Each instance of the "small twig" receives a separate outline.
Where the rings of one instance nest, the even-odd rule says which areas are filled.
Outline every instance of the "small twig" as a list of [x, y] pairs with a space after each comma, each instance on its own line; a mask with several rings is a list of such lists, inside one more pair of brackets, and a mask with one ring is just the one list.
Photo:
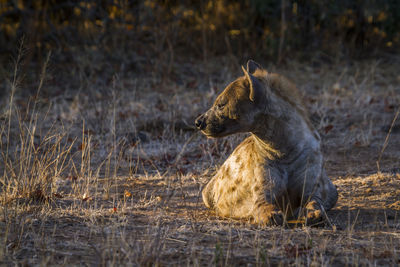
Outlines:
[[173, 238], [166, 238], [166, 240], [174, 241], [177, 242], [185, 244], [188, 242], [180, 240]]
[[383, 153], [386, 148], [388, 144], [390, 135], [395, 122], [396, 121], [398, 116], [400, 112], [400, 108], [399, 107], [395, 115], [390, 127], [387, 135], [385, 139], [384, 143], [380, 152], [380, 154], [376, 163], [377, 165], [378, 173], [380, 173], [380, 163]]
[[396, 237], [396, 238], [400, 238], [400, 233], [390, 232], [381, 232], [383, 231], [379, 232], [383, 234], [392, 235]]

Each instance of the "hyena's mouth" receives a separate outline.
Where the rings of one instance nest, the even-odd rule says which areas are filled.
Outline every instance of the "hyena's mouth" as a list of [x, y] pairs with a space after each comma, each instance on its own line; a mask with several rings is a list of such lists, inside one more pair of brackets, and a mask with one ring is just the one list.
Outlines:
[[202, 133], [208, 137], [222, 137], [228, 135], [226, 132], [226, 127], [222, 126], [224, 125], [211, 126], [213, 125], [208, 125], [203, 131], [202, 129]]

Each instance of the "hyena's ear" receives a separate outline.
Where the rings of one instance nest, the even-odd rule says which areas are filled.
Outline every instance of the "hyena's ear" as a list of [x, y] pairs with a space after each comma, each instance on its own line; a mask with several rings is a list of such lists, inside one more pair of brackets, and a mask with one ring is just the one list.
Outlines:
[[262, 86], [258, 79], [256, 78], [250, 73], [242, 66], [242, 69], [245, 75], [245, 76], [249, 83], [250, 94], [249, 95], [250, 100], [254, 102], [255, 100], [260, 99], [261, 96], [263, 91]]
[[251, 73], [249, 74], [254, 74], [254, 72], [258, 69], [262, 70], [262, 69], [261, 65], [254, 61], [250, 59], [249, 61], [248, 59], [247, 66], [247, 72]]

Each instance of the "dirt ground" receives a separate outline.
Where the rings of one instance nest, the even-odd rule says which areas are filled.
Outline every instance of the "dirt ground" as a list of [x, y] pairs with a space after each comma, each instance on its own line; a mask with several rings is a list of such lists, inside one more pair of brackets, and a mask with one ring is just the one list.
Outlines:
[[0, 220], [0, 265], [155, 265], [280, 266], [353, 266], [400, 265], [400, 118], [394, 119], [400, 107], [400, 58], [386, 56], [381, 59], [332, 63], [315, 60], [307, 63], [291, 62], [278, 66], [261, 61], [269, 71], [281, 73], [296, 83], [303, 95], [313, 123], [321, 135], [326, 170], [339, 191], [338, 203], [328, 214], [330, 221], [314, 227], [299, 225], [294, 227], [276, 226], [261, 228], [247, 222], [218, 218], [202, 204], [201, 189], [246, 134], [220, 139], [208, 139], [196, 132], [193, 126], [194, 118], [209, 107], [220, 91], [240, 73], [240, 65], [224, 58], [205, 63], [181, 63], [173, 67], [167, 78], [152, 73], [151, 66], [143, 65], [142, 75], [115, 74], [109, 77], [103, 71], [113, 67], [96, 61], [88, 70], [85, 61], [67, 66], [73, 79], [63, 78], [56, 70], [57, 59], [51, 59], [42, 87], [38, 80], [29, 86], [42, 88], [37, 96], [29, 99], [21, 89], [26, 83], [16, 86], [15, 94], [7, 94], [2, 98], [1, 137], [2, 166]]

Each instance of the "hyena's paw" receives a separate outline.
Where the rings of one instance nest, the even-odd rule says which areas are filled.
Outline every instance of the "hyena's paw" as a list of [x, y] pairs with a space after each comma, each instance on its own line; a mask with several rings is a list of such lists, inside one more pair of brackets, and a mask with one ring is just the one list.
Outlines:
[[255, 223], [261, 226], [278, 225], [282, 225], [283, 221], [283, 216], [281, 211], [275, 206], [271, 204], [264, 204], [259, 207], [258, 208], [253, 216], [254, 222]]
[[322, 207], [317, 201], [313, 200], [309, 201], [311, 202], [308, 202], [304, 209], [305, 223], [308, 225], [314, 225], [319, 223], [325, 219], [325, 212], [324, 212]]

